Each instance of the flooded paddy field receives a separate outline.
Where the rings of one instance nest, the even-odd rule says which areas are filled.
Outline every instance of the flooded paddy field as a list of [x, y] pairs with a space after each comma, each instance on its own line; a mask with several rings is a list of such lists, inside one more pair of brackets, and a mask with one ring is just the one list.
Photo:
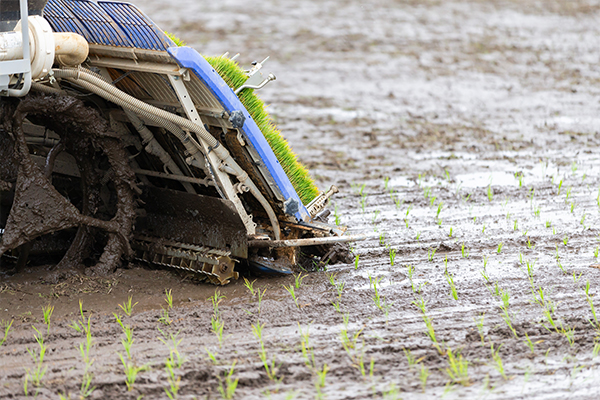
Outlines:
[[[273, 278], [247, 276], [222, 288], [196, 283], [187, 276], [131, 264], [104, 278], [74, 277], [55, 284], [45, 283], [46, 267], [30, 267], [22, 274], [0, 277], [0, 320], [14, 321], [0, 350], [0, 399], [25, 397], [25, 391], [40, 398], [79, 397], [86, 377], [90, 377], [89, 398], [165, 398], [178, 387], [178, 399], [227, 398], [236, 381], [234, 398], [308, 399], [421, 398], [597, 398], [600, 394], [599, 320], [600, 262], [600, 50], [600, 3], [593, 1], [322, 1], [213, 2], [144, 0], [135, 3], [158, 23], [204, 54], [239, 53], [242, 65], [271, 56], [265, 67], [278, 77], [260, 93], [278, 124], [323, 191], [335, 183], [341, 192], [332, 200], [330, 220], [349, 227], [349, 234], [370, 233], [373, 238], [351, 244], [353, 263], [330, 265], [323, 271]], [[128, 348], [139, 372], [129, 391], [122, 360]], [[91, 318], [88, 368], [78, 345], [86, 342], [85, 324]], [[42, 334], [46, 351], [41, 371], [35, 360], [41, 346], [33, 336]], [[41, 308], [49, 304], [55, 306], [48, 329]], [[124, 309], [130, 295], [136, 304], [128, 317]], [[172, 290], [172, 308], [165, 302], [165, 290]], [[127, 346], [126, 326], [132, 328], [132, 345]], [[33, 384], [45, 367], [39, 389]], [[121, 315], [121, 327], [112, 313]]]

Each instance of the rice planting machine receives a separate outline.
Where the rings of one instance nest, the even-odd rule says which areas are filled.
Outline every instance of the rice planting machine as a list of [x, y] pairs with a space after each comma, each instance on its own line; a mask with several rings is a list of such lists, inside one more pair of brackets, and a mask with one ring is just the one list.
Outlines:
[[55, 257], [56, 271], [106, 275], [124, 260], [140, 260], [154, 264], [191, 271], [215, 284], [225, 284], [236, 278], [242, 265], [263, 271], [289, 273], [294, 265], [314, 265], [348, 257], [341, 243], [361, 238], [345, 236], [343, 228], [327, 223], [327, 202], [337, 189], [319, 192], [306, 169], [302, 166], [264, 110], [264, 106], [254, 92], [276, 78], [273, 74], [262, 75], [263, 60], [244, 70], [227, 53], [219, 57], [204, 57], [161, 30], [133, 4], [113, 1], [67, 0], [0, 0], [0, 252], [3, 272], [17, 271], [36, 257]]

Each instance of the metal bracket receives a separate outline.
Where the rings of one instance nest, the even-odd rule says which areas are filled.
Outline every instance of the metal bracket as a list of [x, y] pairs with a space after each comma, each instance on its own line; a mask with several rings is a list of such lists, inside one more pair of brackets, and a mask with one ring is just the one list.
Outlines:
[[267, 78], [264, 78], [260, 70], [265, 62], [270, 58], [266, 57], [262, 62], [252, 62], [253, 67], [249, 70], [245, 72], [248, 77], [247, 81], [240, 87], [233, 92], [237, 95], [245, 88], [256, 89], [260, 89], [270, 82], [276, 80], [276, 76], [272, 73], [269, 74]]

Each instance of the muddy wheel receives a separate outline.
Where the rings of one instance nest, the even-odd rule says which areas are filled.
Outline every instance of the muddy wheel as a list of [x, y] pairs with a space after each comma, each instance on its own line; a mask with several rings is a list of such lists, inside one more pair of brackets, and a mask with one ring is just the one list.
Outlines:
[[[115, 269], [123, 256], [132, 254], [129, 244], [135, 216], [135, 176], [128, 163], [128, 155], [121, 142], [110, 130], [107, 122], [95, 109], [72, 97], [31, 94], [21, 100], [3, 102], [0, 108], [0, 117], [4, 123], [0, 133], [3, 157], [0, 161], [0, 178], [3, 201], [7, 198], [13, 201], [7, 216], [0, 246], [0, 254], [19, 248], [24, 255], [33, 239], [62, 230], [78, 228], [69, 248], [58, 265], [60, 270], [77, 269], [88, 256], [94, 244], [103, 240], [103, 249], [90, 271], [99, 274], [105, 274]], [[74, 160], [72, 167], [79, 175], [79, 187], [74, 189], [74, 195], [52, 180], [56, 157], [62, 152], [67, 152]], [[56, 133], [61, 139], [49, 144], [45, 141], [42, 146], [32, 144], [32, 138], [25, 135], [22, 125], [26, 119]], [[33, 158], [40, 159], [39, 154], [45, 155], [43, 166], [37, 165]], [[109, 198], [108, 205], [102, 199]]]

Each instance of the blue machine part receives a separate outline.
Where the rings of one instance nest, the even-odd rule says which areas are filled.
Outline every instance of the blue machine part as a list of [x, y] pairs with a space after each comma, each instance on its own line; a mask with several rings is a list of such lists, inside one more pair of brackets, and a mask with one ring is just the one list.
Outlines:
[[134, 47], [142, 49], [165, 51], [174, 44], [168, 36], [161, 30], [142, 12], [138, 8], [131, 4], [122, 2], [104, 1], [99, 1], [98, 4], [119, 26], [128, 36]]
[[89, 43], [109, 46], [128, 47], [150, 50], [166, 51], [174, 43], [148, 17], [132, 4], [122, 2], [102, 1], [97, 4], [89, 0], [49, 0], [44, 10], [44, 17], [48, 20], [54, 31], [59, 32], [74, 32], [84, 36]]
[[73, 32], [79, 34], [87, 39], [92, 36], [91, 35], [79, 20], [71, 13], [62, 0], [50, 0], [46, 5], [43, 11], [44, 17], [49, 23], [55, 32]]
[[290, 198], [298, 204], [298, 211], [294, 215], [300, 222], [309, 214], [295, 190], [264, 136], [257, 125], [234, 92], [207, 61], [197, 52], [193, 49], [188, 47], [172, 47], [167, 50], [181, 67], [190, 69], [206, 86], [219, 101], [226, 111], [231, 112], [241, 110], [245, 118], [244, 124], [240, 129], [257, 152], [284, 198], [289, 202]]

